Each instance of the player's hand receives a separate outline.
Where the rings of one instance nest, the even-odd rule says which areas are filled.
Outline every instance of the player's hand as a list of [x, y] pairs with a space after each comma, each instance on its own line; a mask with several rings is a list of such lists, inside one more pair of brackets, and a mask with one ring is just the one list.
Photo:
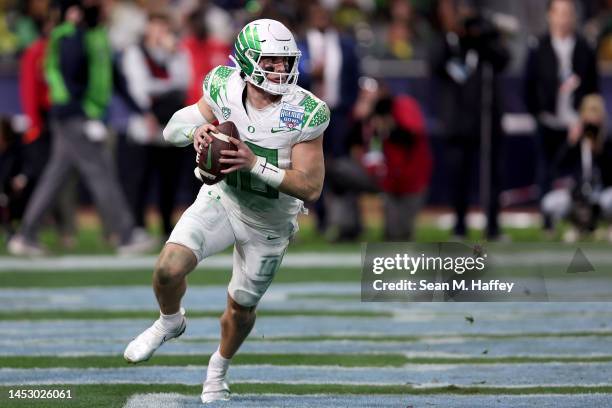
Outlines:
[[257, 159], [255, 155], [247, 145], [242, 141], [233, 137], [229, 137], [230, 142], [236, 146], [238, 150], [222, 150], [221, 153], [222, 156], [219, 160], [220, 163], [228, 164], [232, 164], [232, 166], [221, 171], [221, 173], [226, 174], [239, 170], [244, 169], [250, 170], [255, 164]]
[[212, 137], [208, 133], [210, 132], [215, 133], [219, 133], [217, 129], [214, 125], [210, 124], [205, 124], [196, 129], [193, 136], [193, 142], [194, 148], [197, 153], [201, 153], [202, 148], [206, 148], [213, 141]]

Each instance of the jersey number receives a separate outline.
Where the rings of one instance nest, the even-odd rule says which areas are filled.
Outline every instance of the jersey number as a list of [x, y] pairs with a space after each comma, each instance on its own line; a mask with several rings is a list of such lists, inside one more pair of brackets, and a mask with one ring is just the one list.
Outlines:
[[273, 276], [277, 272], [279, 265], [280, 267], [280, 262], [282, 258], [281, 256], [263, 256], [261, 261], [260, 268], [257, 275], [264, 278], [269, 278]]
[[[278, 190], [251, 176], [253, 175], [247, 170], [240, 170], [242, 171], [230, 173], [226, 178], [226, 183], [231, 186], [236, 188], [240, 188], [241, 191], [248, 192], [268, 198], [272, 199], [276, 199], [280, 196]], [[247, 141], [245, 142], [255, 155], [266, 158], [267, 162], [275, 166], [278, 166], [278, 150], [266, 148], [259, 146]], [[238, 177], [240, 180], [240, 187], [238, 187]]]

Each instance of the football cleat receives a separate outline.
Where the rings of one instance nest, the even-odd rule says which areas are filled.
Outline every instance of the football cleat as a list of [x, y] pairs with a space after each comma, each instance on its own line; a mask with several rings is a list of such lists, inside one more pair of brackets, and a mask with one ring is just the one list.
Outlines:
[[201, 401], [205, 404], [217, 401], [226, 401], [230, 399], [230, 394], [231, 394], [228, 383], [224, 380], [213, 380], [209, 381], [205, 381], [203, 385], [203, 390], [201, 396]]
[[173, 338], [177, 338], [183, 334], [186, 328], [185, 310], [181, 307], [182, 320], [175, 330], [169, 331], [165, 330], [162, 325], [159, 318], [154, 324], [139, 335], [132, 341], [127, 346], [124, 353], [124, 359], [129, 363], [135, 364], [141, 362], [149, 360], [155, 351], [165, 342]]

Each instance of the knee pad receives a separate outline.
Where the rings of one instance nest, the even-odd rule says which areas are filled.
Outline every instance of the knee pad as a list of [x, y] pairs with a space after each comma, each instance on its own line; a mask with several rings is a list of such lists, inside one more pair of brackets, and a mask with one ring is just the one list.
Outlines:
[[235, 302], [244, 307], [252, 307], [257, 305], [263, 295], [263, 291], [261, 294], [255, 293], [245, 290], [242, 288], [232, 287], [234, 286], [230, 283], [228, 290], [229, 295]]

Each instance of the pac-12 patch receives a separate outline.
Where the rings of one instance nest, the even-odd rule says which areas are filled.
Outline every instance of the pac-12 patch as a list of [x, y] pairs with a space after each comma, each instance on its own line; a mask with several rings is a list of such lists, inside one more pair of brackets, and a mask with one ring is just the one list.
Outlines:
[[296, 128], [301, 124], [304, 117], [305, 108], [302, 106], [292, 105], [287, 103], [283, 103], [281, 107], [280, 115], [280, 119], [279, 128], [289, 128], [291, 129]]

